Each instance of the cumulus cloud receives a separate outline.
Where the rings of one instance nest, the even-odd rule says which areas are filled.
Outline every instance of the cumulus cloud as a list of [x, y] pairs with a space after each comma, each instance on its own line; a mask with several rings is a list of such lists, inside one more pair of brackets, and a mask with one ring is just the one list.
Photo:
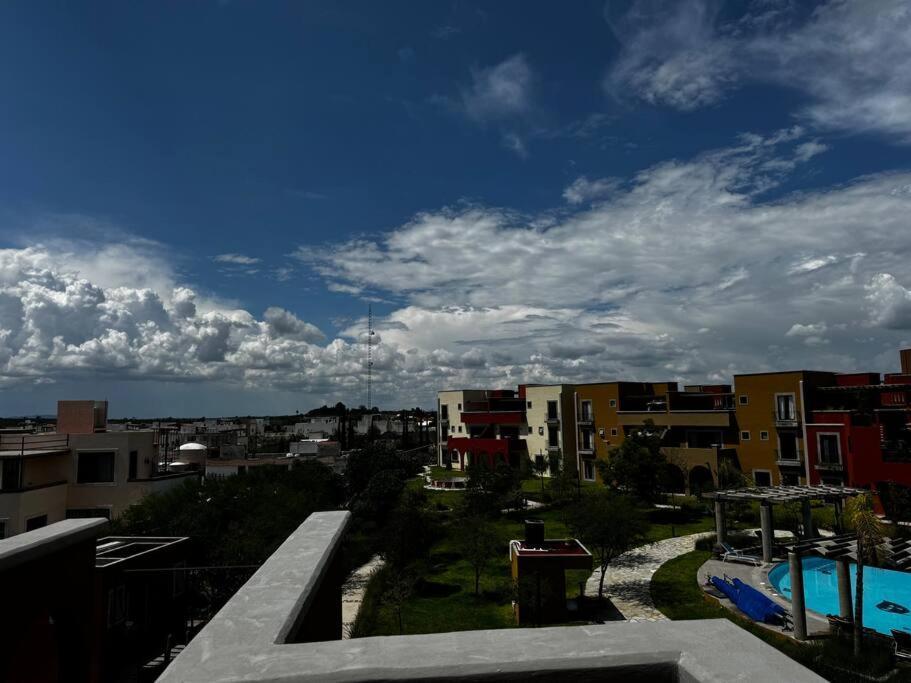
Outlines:
[[[807, 121], [824, 128], [852, 131], [877, 131], [911, 142], [911, 12], [904, 0], [883, 0], [872, 5], [868, 2], [831, 0], [808, 12], [797, 3], [777, 2], [753, 3], [746, 15], [735, 20], [720, 11], [722, 4], [709, 0], [687, 0], [683, 2], [636, 0], [624, 11], [616, 12], [609, 3], [606, 18], [623, 50], [610, 68], [604, 84], [615, 95], [630, 93], [650, 103], [688, 111], [715, 104], [743, 82], [760, 81], [798, 89], [809, 96], [810, 102], [801, 113]], [[812, 145], [803, 153], [813, 153]]]
[[[691, 159], [663, 161], [612, 187], [600, 202], [558, 214], [524, 215], [503, 208], [469, 205], [422, 213], [390, 233], [335, 246], [315, 268], [329, 281], [345, 287], [404, 298], [409, 304], [389, 315], [408, 329], [390, 330], [383, 339], [394, 348], [429, 353], [440, 366], [441, 385], [576, 380], [621, 377], [702, 381], [727, 377], [732, 373], [802, 365], [843, 370], [881, 365], [884, 351], [900, 342], [887, 331], [911, 323], [911, 294], [895, 281], [876, 277], [881, 272], [911, 277], [900, 254], [911, 245], [905, 219], [911, 209], [911, 174], [898, 173], [867, 176], [841, 186], [764, 199], [813, 155], [814, 143], [799, 126], [765, 135], [744, 135], [730, 147], [706, 152]], [[467, 349], [478, 349], [486, 361], [470, 374], [457, 359]], [[878, 343], [874, 354], [869, 345], [872, 334]]]
[[580, 176], [574, 182], [564, 189], [562, 197], [570, 204], [580, 204], [605, 197], [618, 189], [622, 185], [620, 179], [614, 178], [606, 178], [590, 180], [584, 176]]

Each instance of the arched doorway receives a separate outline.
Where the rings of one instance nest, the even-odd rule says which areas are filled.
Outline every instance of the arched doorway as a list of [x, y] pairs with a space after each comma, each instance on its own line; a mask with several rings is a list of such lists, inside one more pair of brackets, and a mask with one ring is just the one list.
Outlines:
[[714, 490], [714, 481], [710, 470], [704, 466], [696, 466], [691, 469], [689, 474], [690, 494], [699, 496], [702, 492]]

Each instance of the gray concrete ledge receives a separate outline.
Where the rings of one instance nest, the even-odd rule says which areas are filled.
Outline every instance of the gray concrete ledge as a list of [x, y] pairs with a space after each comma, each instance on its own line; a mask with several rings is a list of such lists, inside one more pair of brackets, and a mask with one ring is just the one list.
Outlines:
[[530, 629], [510, 629], [299, 643], [284, 642], [305, 615], [310, 592], [319, 589], [320, 574], [328, 569], [349, 521], [348, 513], [314, 513], [273, 555], [171, 664], [159, 680], [170, 682], [318, 682], [514, 680], [545, 674], [549, 680], [583, 680], [612, 677], [618, 680], [745, 681], [784, 680], [799, 683], [824, 680], [727, 620], [645, 623], [615, 623], [600, 625]]
[[96, 518], [63, 520], [32, 531], [22, 533], [7, 539], [0, 540], [0, 571], [5, 570], [59, 551], [81, 542], [96, 538], [108, 523], [106, 519]]

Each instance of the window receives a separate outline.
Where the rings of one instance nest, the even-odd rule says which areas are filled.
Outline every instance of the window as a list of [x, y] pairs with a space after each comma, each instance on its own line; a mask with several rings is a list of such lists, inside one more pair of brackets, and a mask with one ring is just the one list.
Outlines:
[[617, 436], [618, 434], [618, 430], [616, 427], [612, 427], [610, 430], [610, 435], [613, 436]]
[[799, 485], [799, 477], [796, 473], [782, 472], [781, 475], [781, 481], [783, 485], [790, 486], [794, 486]]
[[1, 521], [0, 519], [0, 540], [5, 539], [6, 537], [6, 529], [7, 521], [6, 519], [2, 519]]
[[760, 440], [764, 441], [768, 441], [769, 439], [769, 432], [764, 430], [760, 432]]
[[794, 394], [776, 394], [776, 418], [780, 421], [796, 421], [796, 413], [795, 398]]
[[17, 458], [2, 459], [2, 467], [0, 467], [0, 491], [11, 491], [19, 489], [21, 481], [20, 460]]
[[462, 411], [462, 403], [458, 403], [457, 406], [458, 411]]
[[839, 434], [817, 434], [818, 443], [819, 463], [827, 465], [841, 465]]
[[29, 518], [26, 522], [26, 531], [31, 531], [36, 529], [41, 528], [47, 525], [47, 516], [46, 514], [40, 515]]
[[592, 431], [587, 429], [581, 431], [581, 443], [580, 448], [583, 450], [593, 450], [593, 446]]
[[456, 431], [456, 427], [455, 425], [451, 425], [450, 430], [453, 433], [457, 432]]
[[459, 461], [459, 452], [457, 451], [452, 451], [450, 459], [452, 463], [458, 463]]
[[461, 425], [460, 424], [457, 428], [458, 433], [462, 433], [463, 430]]
[[557, 427], [551, 426], [548, 429], [548, 448], [555, 448], [559, 447], [559, 432]]
[[750, 431], [746, 430], [745, 431], [741, 431], [740, 436], [742, 441], [748, 441], [752, 438], [751, 437]]
[[612, 408], [616, 408], [617, 406], [617, 400], [615, 399], [610, 399], [609, 402], [609, 406]]
[[448, 404], [442, 404], [441, 407], [441, 419], [443, 420], [447, 420], [449, 419], [448, 408]]
[[753, 475], [756, 486], [763, 487], [767, 487], [771, 486], [771, 472], [764, 470], [754, 470]]
[[545, 468], [545, 459], [543, 455], [535, 455], [535, 468], [537, 472], [543, 472]]
[[544, 428], [543, 426], [539, 426], [538, 429], [538, 434], [539, 436], [543, 436], [544, 434]]
[[749, 403], [747, 395], [739, 395], [738, 400], [739, 404], [745, 406]]
[[581, 420], [586, 421], [592, 421], [592, 403], [589, 399], [581, 402]]
[[593, 461], [587, 460], [583, 460], [583, 478], [587, 481], [595, 481], [595, 470]]
[[137, 478], [138, 462], [138, 451], [133, 450], [129, 452], [129, 457], [128, 478], [132, 480]]
[[553, 420], [558, 419], [558, 405], [557, 401], [547, 401], [547, 420]]
[[527, 401], [527, 409], [532, 409], [533, 406], [532, 401]]
[[605, 438], [605, 429], [603, 428], [599, 428], [598, 432], [599, 434], [599, 439], [600, 437], [603, 441]]
[[77, 471], [77, 483], [110, 483], [114, 481], [114, 464], [115, 456], [114, 452], [83, 452], [78, 454]]

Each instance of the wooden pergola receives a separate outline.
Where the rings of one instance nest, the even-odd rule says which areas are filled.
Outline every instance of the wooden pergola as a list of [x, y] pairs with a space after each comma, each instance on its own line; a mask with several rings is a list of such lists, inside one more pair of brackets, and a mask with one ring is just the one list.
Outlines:
[[755, 501], [760, 503], [760, 519], [762, 534], [762, 561], [768, 563], [772, 561], [774, 531], [772, 509], [773, 504], [793, 503], [798, 502], [802, 504], [804, 539], [812, 538], [812, 514], [810, 500], [822, 500], [833, 503], [835, 509], [836, 525], [840, 530], [844, 499], [866, 493], [860, 489], [827, 485], [781, 485], [769, 487], [750, 487], [715, 491], [703, 493], [701, 497], [714, 500], [717, 541], [724, 544], [726, 536], [725, 502], [750, 502]]

